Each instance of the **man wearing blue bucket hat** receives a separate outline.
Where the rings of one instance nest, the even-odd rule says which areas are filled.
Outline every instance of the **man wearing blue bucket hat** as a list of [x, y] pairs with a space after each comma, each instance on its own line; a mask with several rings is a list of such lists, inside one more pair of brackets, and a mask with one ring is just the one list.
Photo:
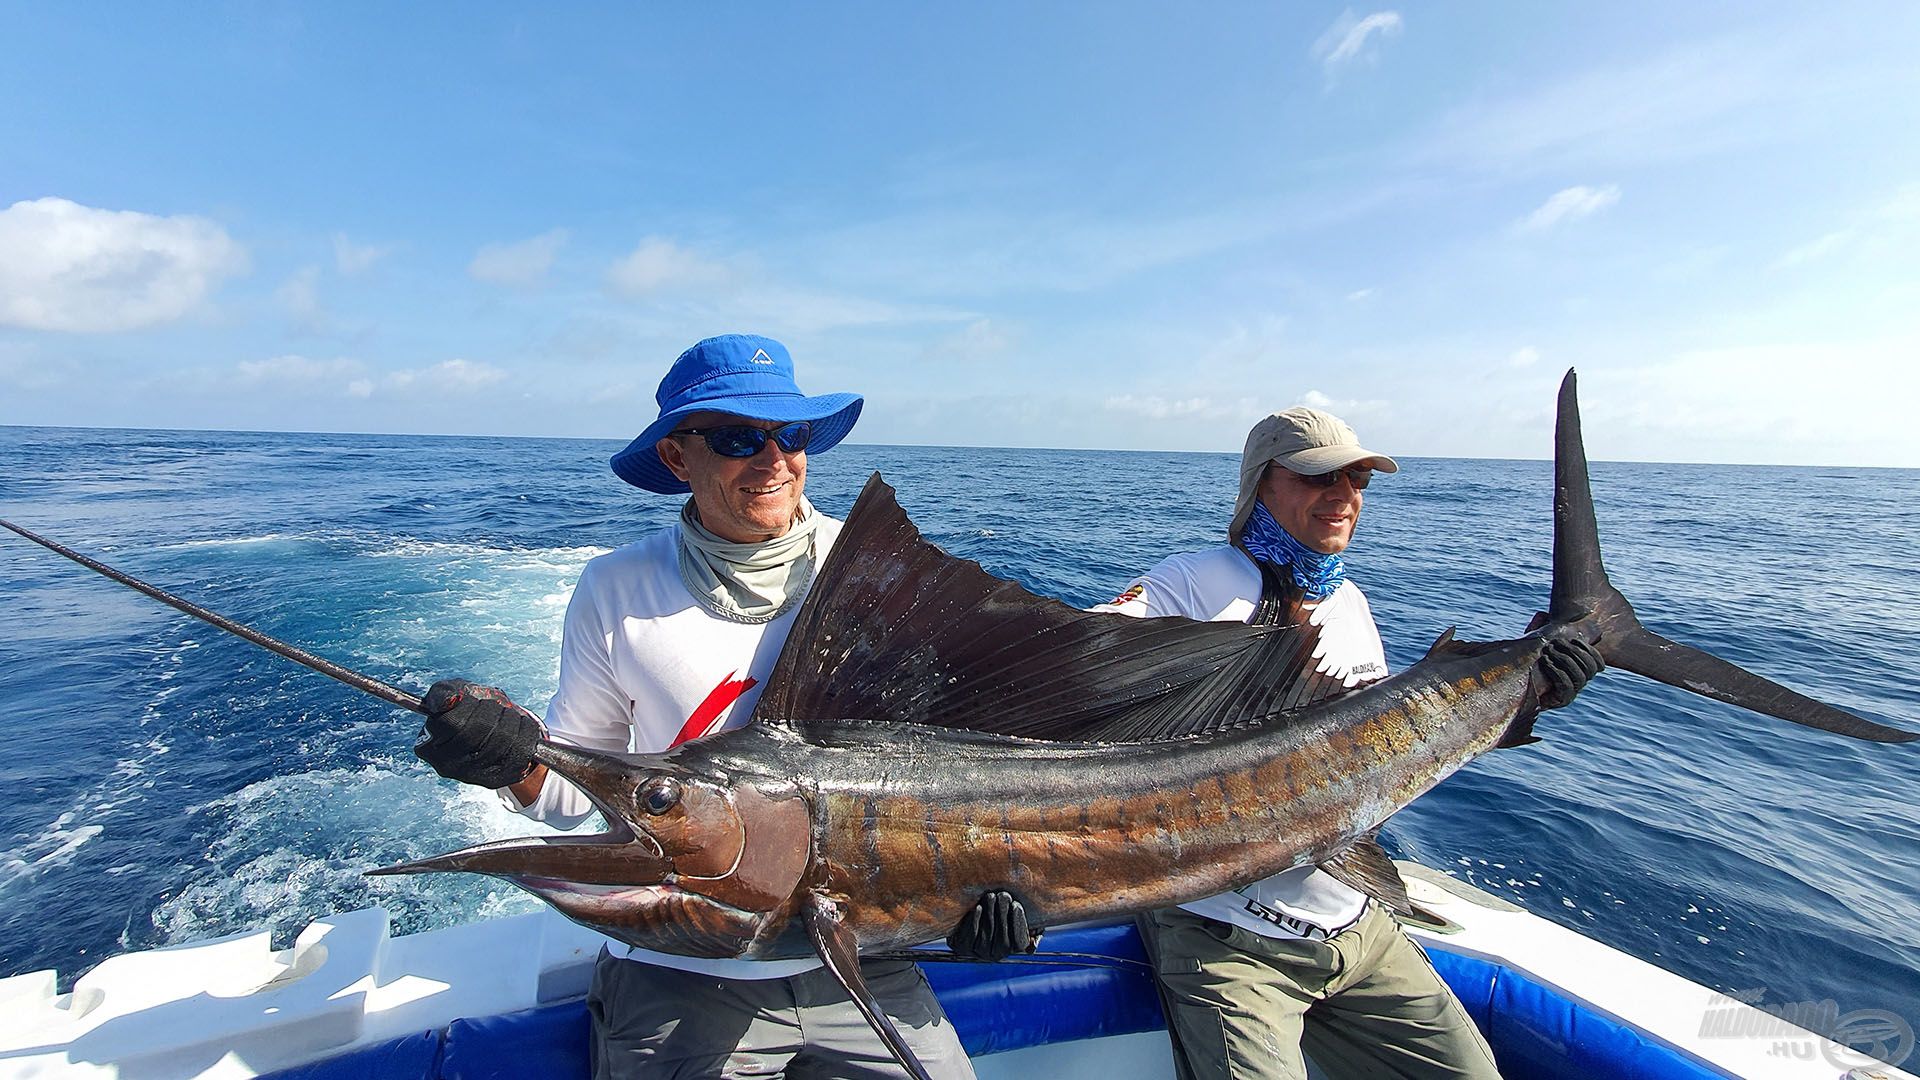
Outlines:
[[[610, 462], [620, 479], [652, 493], [689, 496], [676, 525], [590, 561], [582, 572], [565, 616], [558, 687], [545, 716], [544, 735], [557, 741], [603, 751], [652, 753], [747, 722], [808, 588], [843, 524], [815, 510], [803, 494], [808, 460], [838, 444], [856, 423], [863, 400], [854, 394], [804, 395], [796, 384], [788, 349], [766, 336], [728, 335], [702, 340], [680, 355], [658, 387], [659, 416]], [[904, 1071], [837, 983], [815, 960], [754, 961], [682, 957], [616, 944], [601, 951], [589, 992], [595, 1078], [765, 1076], [900, 1077]], [[430, 714], [414, 750], [444, 777], [499, 790], [511, 809], [570, 828], [595, 809], [576, 787], [531, 760], [542, 725], [496, 690], [454, 680], [434, 684], [425, 701]], [[863, 979], [925, 1067], [942, 1079], [974, 1076], [956, 1035], [914, 963], [866, 960]]]

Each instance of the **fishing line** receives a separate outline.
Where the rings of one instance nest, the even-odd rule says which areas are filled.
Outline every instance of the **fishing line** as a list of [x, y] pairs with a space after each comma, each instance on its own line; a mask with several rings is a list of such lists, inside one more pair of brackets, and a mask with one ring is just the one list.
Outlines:
[[210, 624], [364, 692], [415, 712], [425, 714], [427, 710], [418, 696], [305, 651], [137, 579], [8, 521], [0, 520], [1, 526], [62, 556]]

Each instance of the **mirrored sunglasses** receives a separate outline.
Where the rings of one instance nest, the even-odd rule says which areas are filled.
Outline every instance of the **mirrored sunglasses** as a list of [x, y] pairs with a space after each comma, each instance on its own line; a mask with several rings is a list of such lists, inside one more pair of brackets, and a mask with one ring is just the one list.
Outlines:
[[710, 450], [720, 456], [732, 458], [749, 458], [760, 452], [771, 438], [782, 452], [797, 453], [806, 450], [811, 438], [811, 422], [801, 421], [786, 424], [772, 429], [767, 429], [746, 425], [723, 425], [703, 429], [687, 428], [674, 430], [668, 433], [673, 436], [702, 436]]

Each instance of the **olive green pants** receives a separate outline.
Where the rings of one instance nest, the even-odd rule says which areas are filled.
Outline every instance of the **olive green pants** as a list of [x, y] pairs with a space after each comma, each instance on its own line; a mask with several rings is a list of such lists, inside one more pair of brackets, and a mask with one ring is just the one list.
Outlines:
[[[601, 952], [587, 999], [593, 1030], [594, 1080], [686, 1080], [701, 1078], [785, 1077], [789, 1080], [905, 1080], [907, 1075], [837, 982], [824, 968], [785, 978], [728, 980], [617, 958]], [[930, 1074], [939, 1080], [973, 1080], [974, 1072], [956, 1034], [915, 963], [904, 961], [865, 961], [861, 969], [868, 988]]]
[[1140, 929], [1155, 967], [1181, 1080], [1307, 1080], [1304, 1053], [1329, 1080], [1399, 1077], [1411, 1080], [1498, 1080], [1498, 1070], [1486, 1041], [1419, 948], [1378, 904], [1371, 903], [1356, 924], [1325, 941], [1266, 938], [1241, 928], [1176, 909], [1151, 913], [1140, 918]]

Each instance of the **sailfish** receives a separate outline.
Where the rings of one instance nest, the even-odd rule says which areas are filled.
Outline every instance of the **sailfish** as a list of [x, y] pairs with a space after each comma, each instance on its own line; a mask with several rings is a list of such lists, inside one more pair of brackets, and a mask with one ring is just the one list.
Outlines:
[[1481, 753], [1531, 743], [1547, 686], [1538, 662], [1551, 641], [1576, 637], [1594, 646], [1611, 666], [1795, 723], [1874, 742], [1909, 742], [1920, 735], [1848, 714], [1644, 628], [1602, 565], [1572, 371], [1560, 387], [1555, 440], [1553, 582], [1545, 620], [1515, 640], [1473, 643], [1444, 632], [1420, 662], [1350, 693], [1315, 673], [1316, 631], [1293, 598], [1278, 627], [1083, 612], [993, 576], [922, 538], [878, 474], [868, 481], [798, 615], [749, 724], [657, 754], [606, 754], [545, 740], [534, 756], [587, 795], [608, 822], [603, 833], [497, 841], [368, 873], [478, 872], [514, 882], [581, 924], [649, 950], [691, 956], [773, 960], [818, 955], [913, 1077], [927, 1075], [861, 980], [858, 957], [943, 938], [987, 891], [1011, 891], [1035, 927], [1119, 917], [1207, 897], [1309, 863], [1406, 912], [1405, 886], [1374, 837], [1385, 820]]

